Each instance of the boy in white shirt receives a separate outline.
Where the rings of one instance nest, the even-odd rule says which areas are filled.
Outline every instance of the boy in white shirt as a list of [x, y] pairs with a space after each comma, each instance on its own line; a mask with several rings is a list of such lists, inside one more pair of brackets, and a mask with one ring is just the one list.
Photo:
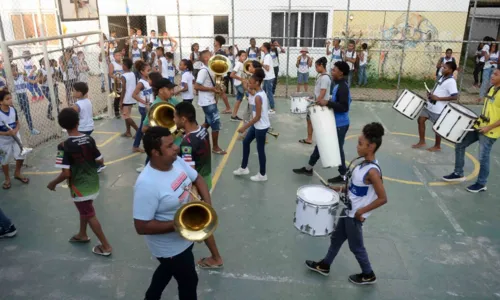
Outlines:
[[173, 53], [169, 52], [168, 51], [165, 55], [166, 60], [167, 72], [167, 79], [169, 79], [173, 84], [174, 82], [175, 76], [177, 72], [177, 70], [173, 61], [174, 57]]
[[231, 121], [241, 121], [237, 114], [245, 93], [243, 85], [244, 80], [241, 76], [244, 71], [244, 63], [247, 58], [247, 54], [245, 50], [241, 50], [237, 53], [238, 58], [235, 63], [234, 69], [232, 71], [230, 76], [233, 80], [234, 87], [236, 91], [236, 101], [235, 105], [233, 109], [233, 113], [231, 117]]
[[[456, 80], [453, 77], [453, 73], [457, 68], [456, 62], [450, 61], [445, 63], [442, 70], [443, 76], [439, 79], [431, 93], [428, 93], [428, 99], [427, 106], [422, 111], [418, 119], [419, 143], [412, 145], [412, 148], [421, 148], [426, 145], [425, 138], [425, 121], [430, 120], [433, 124], [438, 120], [439, 116], [446, 105], [447, 101], [457, 100], [458, 96], [458, 92]], [[441, 145], [441, 138], [436, 132], [435, 139], [435, 145], [427, 150], [433, 152], [441, 150], [440, 143]]]
[[263, 85], [263, 89], [267, 96], [269, 103], [270, 108], [269, 113], [274, 115], [275, 111], [275, 105], [273, 92], [273, 88], [275, 76], [274, 72], [273, 63], [272, 57], [270, 53], [271, 47], [270, 43], [266, 42], [261, 45], [262, 61], [263, 61], [262, 66], [265, 73], [265, 76]]
[[355, 65], [357, 57], [357, 55], [355, 49], [355, 45], [356, 45], [355, 41], [351, 40], [350, 40], [348, 44], [347, 50], [345, 53], [345, 58], [344, 56], [345, 63], [346, 61], [349, 66], [350, 70], [347, 80], [348, 82], [348, 86], [351, 87], [352, 79], [353, 75], [355, 71]]

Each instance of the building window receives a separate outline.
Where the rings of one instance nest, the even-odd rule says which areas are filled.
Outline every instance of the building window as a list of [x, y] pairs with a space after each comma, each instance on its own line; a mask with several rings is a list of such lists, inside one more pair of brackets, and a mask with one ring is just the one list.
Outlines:
[[227, 15], [223, 16], [214, 16], [214, 34], [217, 35], [228, 35], [229, 31], [229, 24], [228, 19], [229, 19]]
[[326, 40], [328, 21], [328, 12], [292, 12], [289, 17], [289, 13], [283, 12], [274, 12], [272, 14], [271, 35], [281, 44], [279, 45], [287, 46], [288, 28], [287, 29], [288, 19], [290, 19], [290, 47], [297, 47], [298, 44], [301, 47], [324, 47]]
[[[11, 19], [14, 35], [15, 40], [23, 40], [31, 38], [38, 38], [41, 34], [41, 30], [37, 22], [37, 15], [30, 13], [28, 14], [15, 14], [11, 15]], [[44, 35], [46, 37], [54, 36], [58, 35], [57, 26], [57, 21], [55, 14], [43, 14], [42, 16], [44, 19], [45, 26]], [[60, 42], [57, 40], [53, 40], [48, 42], [51, 44], [57, 44]]]

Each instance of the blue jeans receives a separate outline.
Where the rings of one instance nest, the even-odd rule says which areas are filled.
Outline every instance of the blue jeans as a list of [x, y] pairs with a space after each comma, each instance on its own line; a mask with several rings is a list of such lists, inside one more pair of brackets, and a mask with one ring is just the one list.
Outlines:
[[358, 85], [367, 85], [367, 76], [366, 69], [367, 65], [362, 65], [364, 66], [360, 66], [358, 72]]
[[487, 93], [489, 88], [491, 85], [490, 79], [492, 75], [495, 68], [486, 68], [488, 69], [483, 69], [482, 82], [480, 89], [480, 98], [483, 99]]
[[351, 87], [352, 80], [353, 76], [354, 70], [350, 70], [348, 76], [347, 81], [348, 83], [348, 87]]
[[[47, 116], [52, 116], [52, 112], [53, 108], [52, 100], [50, 94], [50, 90], [48, 86], [41, 86], [42, 91], [45, 97], [48, 101], [49, 103], [48, 107]], [[55, 101], [56, 99], [55, 103], [57, 111], [58, 115], [59, 113], [59, 106], [58, 91], [57, 86], [54, 86]]]
[[220, 115], [217, 106], [218, 105], [214, 103], [207, 106], [203, 106], [202, 108], [204, 112], [205, 116], [205, 123], [209, 125], [211, 127], [212, 131], [220, 131], [221, 127], [220, 119]]
[[[341, 159], [341, 164], [338, 169], [340, 175], [345, 175], [347, 170], [347, 168], [345, 162], [345, 155], [343, 147], [344, 145], [346, 134], [349, 128], [349, 125], [345, 125], [347, 126], [337, 127], [337, 134], [339, 143], [339, 147]], [[311, 156], [310, 157], [308, 165], [313, 166], [316, 164], [320, 157], [319, 150], [317, 146], [315, 146], [315, 148]]]
[[5, 215], [1, 208], [0, 209], [0, 233], [1, 233], [8, 230], [12, 224], [11, 220]]
[[140, 146], [141, 140], [143, 136], [142, 129], [144, 120], [146, 116], [146, 108], [144, 107], [140, 107], [139, 105], [138, 109], [141, 116], [140, 126], [138, 128], [133, 145], [134, 148], [136, 148]]
[[[331, 265], [333, 261], [346, 239], [347, 239], [351, 252], [354, 254], [364, 274], [368, 274], [373, 271], [369, 260], [367, 252], [364, 246], [362, 227], [364, 225], [360, 221], [354, 218], [347, 217], [340, 218], [331, 236], [331, 240], [329, 248], [323, 262], [329, 265]], [[341, 216], [345, 216], [345, 209], [341, 214]]]
[[102, 73], [100, 74], [101, 84], [101, 90], [104, 90], [105, 88], [105, 77], [104, 73]]
[[26, 93], [18, 93], [20, 94], [16, 94], [19, 105], [24, 114], [27, 121], [28, 126], [30, 131], [34, 130], [33, 129], [33, 123], [30, 111], [30, 109], [28, 97]]
[[264, 80], [263, 86], [263, 90], [264, 90], [268, 98], [269, 104], [271, 109], [274, 109], [275, 107], [274, 97], [273, 90], [273, 85], [274, 79], [270, 79], [272, 80]]
[[83, 134], [91, 136], [90, 135], [92, 134], [93, 130], [89, 130], [91, 131], [78, 131]]
[[243, 169], [247, 168], [250, 151], [250, 146], [251, 142], [255, 139], [257, 140], [257, 148], [259, 161], [260, 171], [260, 175], [266, 175], [266, 162], [265, 145], [266, 135], [269, 128], [260, 130], [256, 129], [253, 125], [248, 130], [244, 140], [243, 141], [243, 156], [241, 166]]
[[477, 141], [479, 141], [479, 153], [480, 169], [479, 174], [476, 182], [482, 185], [486, 185], [490, 170], [490, 154], [492, 147], [496, 140], [497, 139], [490, 138], [476, 131], [472, 131], [467, 133], [465, 137], [461, 143], [455, 145], [455, 166], [454, 173], [460, 176], [464, 176], [464, 171], [463, 171], [465, 160], [464, 162], [466, 148]]

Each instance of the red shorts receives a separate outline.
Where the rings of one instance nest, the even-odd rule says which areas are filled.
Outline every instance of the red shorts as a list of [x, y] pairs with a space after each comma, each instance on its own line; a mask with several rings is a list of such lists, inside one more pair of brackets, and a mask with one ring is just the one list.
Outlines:
[[86, 200], [88, 201], [74, 202], [78, 210], [81, 217], [86, 218], [91, 218], [95, 216], [95, 211], [93, 205], [93, 200]]

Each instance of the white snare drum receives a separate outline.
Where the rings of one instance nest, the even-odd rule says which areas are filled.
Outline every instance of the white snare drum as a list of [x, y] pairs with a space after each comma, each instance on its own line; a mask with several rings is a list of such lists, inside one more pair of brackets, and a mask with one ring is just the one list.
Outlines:
[[324, 168], [341, 166], [341, 160], [338, 137], [337, 134], [335, 117], [333, 110], [327, 107], [323, 107], [318, 105], [313, 105], [308, 108], [312, 126], [314, 130], [313, 132], [320, 155], [321, 162]]
[[404, 90], [403, 92], [397, 100], [393, 105], [394, 109], [402, 114], [412, 120], [420, 114], [426, 103], [426, 100], [414, 93], [408, 90]]
[[311, 104], [310, 99], [313, 96], [307, 93], [293, 93], [291, 96], [291, 113], [296, 114], [303, 114], [307, 113], [307, 107]]
[[338, 206], [339, 206], [339, 195], [334, 191], [321, 185], [307, 185], [301, 187], [297, 190], [296, 211], [294, 215], [294, 226], [303, 233], [313, 236], [325, 236], [331, 234], [334, 230]]
[[473, 128], [474, 125], [478, 118], [476, 113], [465, 107], [461, 105], [454, 103], [448, 103], [443, 110], [440, 115], [438, 119], [433, 126], [433, 130], [437, 133], [443, 138], [451, 142], [456, 143], [461, 143], [468, 131]]

